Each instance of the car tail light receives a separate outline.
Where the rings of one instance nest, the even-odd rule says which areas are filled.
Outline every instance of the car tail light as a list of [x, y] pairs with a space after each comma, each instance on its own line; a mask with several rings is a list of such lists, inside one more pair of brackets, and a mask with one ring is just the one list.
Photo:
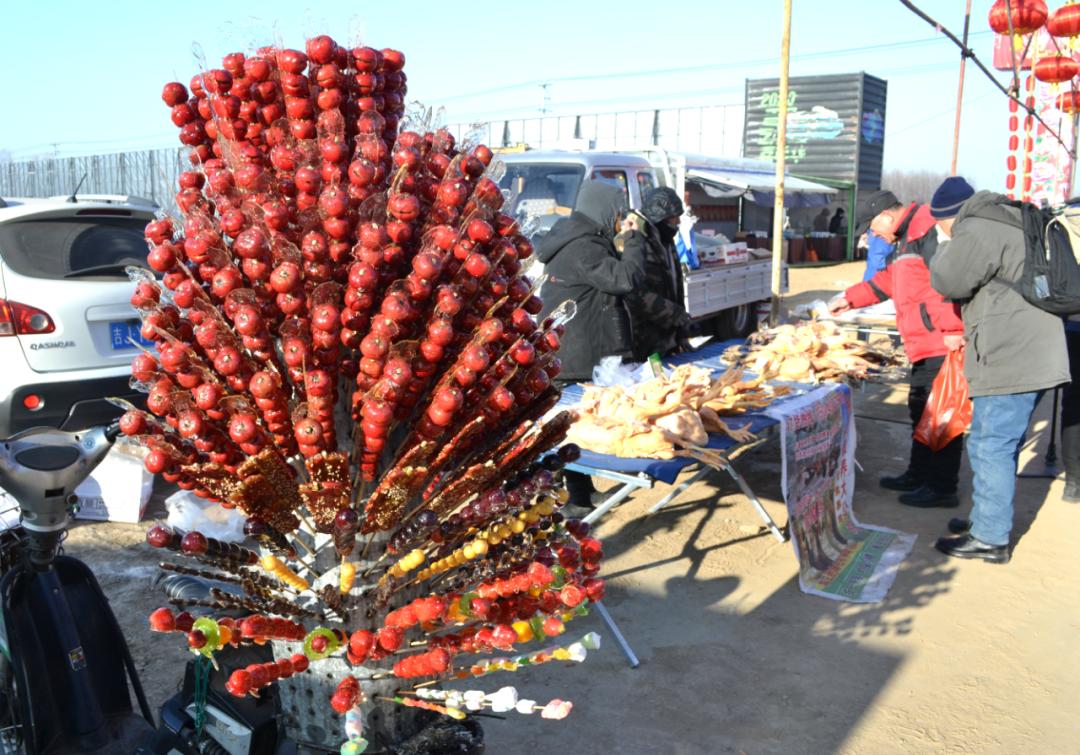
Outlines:
[[26, 409], [30, 411], [37, 411], [43, 408], [44, 404], [44, 401], [40, 395], [36, 394], [27, 394], [23, 400], [23, 404]]
[[0, 299], [0, 336], [25, 335], [37, 335], [50, 333], [55, 331], [55, 324], [49, 315], [42, 310], [32, 306], [9, 300]]

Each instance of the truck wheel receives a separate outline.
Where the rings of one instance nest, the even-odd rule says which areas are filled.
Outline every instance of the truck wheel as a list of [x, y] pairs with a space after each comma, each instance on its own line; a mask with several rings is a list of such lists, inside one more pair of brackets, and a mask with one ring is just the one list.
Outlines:
[[754, 304], [744, 304], [723, 311], [717, 321], [717, 335], [723, 339], [740, 338], [745, 338], [756, 329]]

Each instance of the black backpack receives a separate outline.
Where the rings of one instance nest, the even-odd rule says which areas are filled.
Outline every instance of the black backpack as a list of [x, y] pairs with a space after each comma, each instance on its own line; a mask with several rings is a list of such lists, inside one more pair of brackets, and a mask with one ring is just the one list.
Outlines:
[[1069, 232], [1062, 217], [1049, 209], [1042, 209], [1029, 202], [1008, 201], [1001, 204], [1018, 208], [1022, 218], [1026, 250], [1025, 261], [1019, 291], [1027, 302], [1047, 312], [1061, 316], [1080, 314], [1080, 265], [1074, 252]]

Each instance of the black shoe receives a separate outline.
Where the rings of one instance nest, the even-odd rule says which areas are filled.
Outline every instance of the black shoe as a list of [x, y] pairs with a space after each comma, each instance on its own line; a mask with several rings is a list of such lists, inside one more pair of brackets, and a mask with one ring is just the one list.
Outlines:
[[940, 493], [927, 486], [923, 486], [913, 491], [901, 494], [898, 498], [899, 502], [905, 505], [921, 508], [953, 508], [959, 506], [959, 499], [956, 493]]
[[1076, 480], [1067, 480], [1065, 486], [1064, 492], [1062, 497], [1063, 501], [1071, 503], [1080, 503], [1080, 481]]
[[960, 535], [965, 534], [970, 530], [971, 524], [970, 520], [966, 518], [958, 518], [960, 517], [950, 519], [947, 525], [949, 531], [954, 534]]
[[953, 538], [940, 538], [936, 541], [935, 548], [946, 555], [959, 558], [980, 559], [993, 563], [1003, 564], [1009, 562], [1011, 556], [1007, 545], [988, 545], [968, 534]]
[[886, 489], [903, 492], [915, 491], [923, 485], [922, 481], [914, 476], [908, 470], [898, 476], [887, 476], [880, 478], [879, 482], [880, 486]]

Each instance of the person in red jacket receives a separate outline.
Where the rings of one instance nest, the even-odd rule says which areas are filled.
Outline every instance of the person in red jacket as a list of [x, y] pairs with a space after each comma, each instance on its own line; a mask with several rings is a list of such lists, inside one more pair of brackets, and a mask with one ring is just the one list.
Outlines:
[[[973, 189], [961, 178], [955, 177], [946, 181], [934, 196], [931, 205], [902, 205], [890, 191], [876, 192], [857, 208], [857, 221], [896, 247], [885, 268], [870, 279], [851, 287], [830, 302], [830, 311], [835, 314], [867, 306], [891, 298], [895, 305], [898, 330], [911, 365], [908, 404], [913, 429], [923, 414], [931, 387], [949, 351], [960, 348], [963, 343], [963, 327], [958, 305], [947, 301], [931, 287], [928, 264], [937, 248], [936, 217], [952, 217], [959, 205], [973, 194]], [[908, 467], [901, 475], [881, 477], [880, 483], [883, 488], [902, 492], [898, 500], [905, 505], [924, 507], [958, 507], [957, 485], [964, 438], [958, 437], [937, 453], [916, 440], [913, 434]]]

